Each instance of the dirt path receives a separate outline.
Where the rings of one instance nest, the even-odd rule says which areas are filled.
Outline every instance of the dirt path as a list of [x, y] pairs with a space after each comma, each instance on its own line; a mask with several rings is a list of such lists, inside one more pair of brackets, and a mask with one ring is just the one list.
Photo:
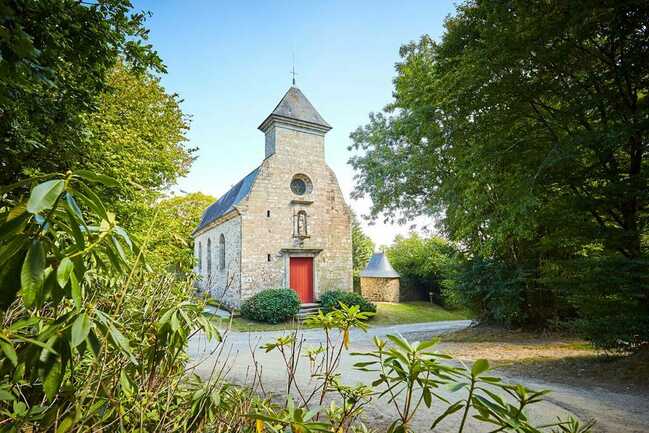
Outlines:
[[[521, 383], [532, 389], [552, 389], [553, 391], [544, 402], [531, 408], [530, 416], [540, 423], [553, 422], [558, 416], [565, 417], [572, 414], [583, 420], [597, 419], [595, 432], [610, 433], [645, 433], [649, 431], [649, 393], [644, 389], [629, 389], [607, 383], [603, 387], [589, 381], [573, 380], [575, 374], [568, 368], [562, 377], [560, 365], [552, 369], [553, 374], [534, 375], [536, 364], [530, 360], [553, 361], [557, 359], [573, 358], [584, 353], [583, 349], [571, 342], [531, 344], [528, 340], [517, 345], [511, 342], [460, 341], [440, 344], [439, 349], [467, 362], [480, 358], [486, 358], [497, 366], [496, 373], [506, 381]], [[228, 379], [236, 383], [250, 383], [255, 364], [250, 349], [270, 340], [279, 333], [233, 333], [225, 344], [225, 352], [229, 353], [228, 368]], [[277, 353], [257, 350], [254, 357], [261, 368], [265, 391], [282, 395], [285, 391], [285, 369]], [[365, 420], [379, 431], [383, 431], [396, 417], [396, 410], [384, 399], [372, 401], [366, 410]], [[398, 331], [411, 340], [428, 338], [453, 329], [463, 328], [467, 325], [449, 322], [444, 326], [434, 326], [398, 327]], [[374, 374], [354, 370], [353, 364], [362, 360], [347, 353], [342, 359], [340, 371], [344, 382], [349, 383], [363, 382], [368, 383], [375, 379]], [[207, 357], [196, 370], [201, 376], [209, 376], [216, 361], [215, 355], [205, 356], [213, 346], [206, 345], [198, 337], [190, 344], [190, 353], [195, 360]], [[430, 409], [421, 409], [414, 421], [415, 431], [429, 431], [432, 421], [446, 408], [438, 404]], [[354, 332], [349, 353], [356, 351], [366, 351], [372, 349], [371, 336]], [[319, 344], [321, 336], [319, 330], [305, 331], [305, 347]], [[450, 417], [434, 431], [452, 433], [458, 420]], [[297, 378], [303, 386], [308, 387], [310, 379], [306, 364]], [[485, 432], [491, 429], [470, 422], [466, 432]], [[372, 329], [372, 335], [383, 335], [395, 332], [395, 327], [383, 329]], [[461, 394], [442, 391], [442, 395], [452, 401], [462, 398]], [[614, 377], [616, 372], [612, 371], [608, 374]]]

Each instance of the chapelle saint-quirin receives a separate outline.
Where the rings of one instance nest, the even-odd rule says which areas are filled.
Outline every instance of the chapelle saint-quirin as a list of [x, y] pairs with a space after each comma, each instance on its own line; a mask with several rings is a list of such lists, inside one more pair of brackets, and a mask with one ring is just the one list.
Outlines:
[[331, 289], [352, 290], [352, 278], [351, 212], [345, 201], [334, 173], [325, 161], [325, 135], [331, 128], [297, 87], [293, 86], [289, 89], [276, 107], [258, 128], [265, 134], [265, 158], [261, 164], [205, 210], [199, 225], [194, 232], [195, 252], [201, 289], [234, 308], [257, 292], [269, 288], [289, 287], [297, 292], [302, 303], [315, 302], [323, 292]]

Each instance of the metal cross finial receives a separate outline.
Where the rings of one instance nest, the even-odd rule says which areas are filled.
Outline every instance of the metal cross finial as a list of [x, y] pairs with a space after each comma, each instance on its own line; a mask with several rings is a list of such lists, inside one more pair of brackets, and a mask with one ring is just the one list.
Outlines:
[[295, 71], [295, 55], [293, 52], [292, 72], [291, 70], [292, 80], [292, 84], [294, 87], [296, 83], [295, 76], [297, 75]]

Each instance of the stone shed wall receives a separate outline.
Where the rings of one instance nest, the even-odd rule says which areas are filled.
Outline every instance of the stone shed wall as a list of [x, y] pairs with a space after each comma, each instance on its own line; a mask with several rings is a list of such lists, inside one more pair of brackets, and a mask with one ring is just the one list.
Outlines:
[[361, 277], [360, 282], [362, 296], [371, 301], [386, 302], [394, 302], [396, 303], [400, 301], [400, 287], [399, 278], [387, 278], [365, 277]]

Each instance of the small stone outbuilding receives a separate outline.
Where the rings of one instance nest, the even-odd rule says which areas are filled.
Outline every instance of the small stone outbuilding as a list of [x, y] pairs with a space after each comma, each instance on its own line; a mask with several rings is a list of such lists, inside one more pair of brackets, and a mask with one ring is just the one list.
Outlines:
[[372, 301], [387, 302], [399, 302], [400, 298], [400, 275], [392, 267], [388, 259], [383, 252], [378, 252], [373, 254], [366, 267], [360, 274], [360, 279], [361, 295], [367, 299]]

